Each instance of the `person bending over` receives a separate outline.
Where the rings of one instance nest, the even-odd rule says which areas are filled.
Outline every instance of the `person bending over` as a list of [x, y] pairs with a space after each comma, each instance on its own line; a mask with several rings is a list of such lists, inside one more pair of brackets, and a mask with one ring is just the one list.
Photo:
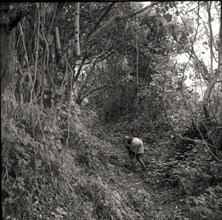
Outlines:
[[140, 139], [136, 137], [133, 137], [125, 136], [123, 140], [125, 146], [128, 150], [130, 159], [131, 159], [131, 164], [136, 155], [136, 158], [141, 165], [142, 165], [142, 169], [145, 170], [146, 168], [144, 163], [143, 162], [142, 157], [144, 153], [144, 148], [143, 141]]

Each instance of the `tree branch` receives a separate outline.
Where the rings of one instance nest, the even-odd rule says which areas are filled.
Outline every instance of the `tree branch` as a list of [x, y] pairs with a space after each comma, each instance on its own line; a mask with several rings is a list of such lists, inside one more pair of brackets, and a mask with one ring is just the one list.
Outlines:
[[82, 98], [83, 99], [93, 93], [100, 90], [107, 88], [111, 88], [113, 86], [101, 86], [103, 87], [99, 87], [92, 90], [85, 94]]
[[114, 23], [120, 20], [127, 19], [133, 17], [137, 15], [137, 16], [144, 12], [152, 7], [158, 3], [156, 2], [152, 2], [151, 5], [147, 6], [142, 9], [138, 11], [127, 14], [121, 14], [113, 16], [110, 20], [109, 20], [101, 27], [95, 32], [91, 35], [89, 39], [84, 43], [83, 48], [92, 40], [96, 38], [100, 38], [104, 32], [110, 28], [113, 24]]
[[95, 25], [93, 29], [92, 29], [88, 35], [89, 36], [85, 39], [88, 39], [86, 40], [87, 42], [89, 38], [90, 38], [92, 34], [97, 28], [108, 13], [116, 2], [112, 2], [112, 4], [111, 2], [107, 9], [99, 20]]

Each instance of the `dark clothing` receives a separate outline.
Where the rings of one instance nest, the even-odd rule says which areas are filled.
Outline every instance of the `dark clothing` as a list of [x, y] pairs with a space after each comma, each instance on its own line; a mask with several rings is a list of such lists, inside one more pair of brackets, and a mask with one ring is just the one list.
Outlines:
[[132, 143], [133, 137], [129, 137], [127, 140], [128, 144], [131, 145]]

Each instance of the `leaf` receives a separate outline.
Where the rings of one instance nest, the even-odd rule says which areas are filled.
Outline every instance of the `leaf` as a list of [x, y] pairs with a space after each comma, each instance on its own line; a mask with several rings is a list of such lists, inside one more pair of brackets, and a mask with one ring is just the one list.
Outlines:
[[42, 163], [42, 160], [36, 159], [35, 162], [35, 168], [38, 169], [39, 169]]
[[23, 187], [25, 185], [24, 180], [24, 178], [22, 177], [17, 177], [16, 179]]
[[56, 148], [57, 146], [58, 150], [62, 150], [62, 145], [60, 141], [57, 141], [56, 144]]
[[53, 152], [49, 150], [50, 161], [56, 161], [56, 160], [55, 156]]
[[168, 14], [167, 14], [163, 16], [165, 17], [163, 18], [165, 18], [167, 22], [170, 22], [172, 19], [172, 15]]
[[38, 148], [40, 146], [38, 145], [42, 145], [38, 142], [33, 140], [31, 141], [30, 142], [31, 146], [34, 148]]
[[20, 152], [24, 154], [25, 153], [25, 149], [21, 146], [17, 145], [15, 145], [14, 149], [15, 147], [15, 151], [16, 149], [19, 153]]
[[31, 137], [27, 132], [24, 138], [23, 138], [22, 142], [26, 147], [28, 145], [32, 138]]
[[67, 213], [63, 210], [65, 209], [59, 207], [55, 209], [57, 210], [56, 211], [63, 215], [66, 215], [67, 217]]

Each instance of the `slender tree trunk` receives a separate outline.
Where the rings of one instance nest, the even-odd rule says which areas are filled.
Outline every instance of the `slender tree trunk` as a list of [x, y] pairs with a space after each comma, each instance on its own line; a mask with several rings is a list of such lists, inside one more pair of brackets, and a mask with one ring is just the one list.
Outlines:
[[[136, 28], [136, 94], [137, 92], [136, 97], [136, 103], [137, 101], [136, 105], [138, 109], [139, 103], [139, 57], [138, 42], [138, 31]], [[138, 23], [138, 18], [137, 21]]]
[[61, 47], [60, 40], [59, 31], [58, 27], [55, 27], [55, 42], [56, 56], [56, 60], [58, 66], [61, 62]]
[[221, 11], [220, 20], [220, 25], [219, 34], [219, 38], [218, 53], [219, 51], [218, 56], [218, 74], [220, 82], [222, 79], [222, 13]]
[[75, 32], [74, 36], [75, 40], [75, 54], [78, 58], [80, 55], [80, 46], [79, 34], [80, 30], [79, 32], [80, 29], [79, 26], [79, 22], [80, 8], [80, 4], [81, 3], [77, 2], [75, 4], [75, 25], [74, 23]]
[[208, 3], [207, 10], [208, 14], [208, 18], [209, 34], [209, 38], [210, 54], [210, 72], [212, 75], [213, 71], [213, 54], [214, 56], [213, 51], [213, 35], [211, 21], [212, 20], [211, 13], [211, 3], [212, 5], [211, 1], [207, 2]]

